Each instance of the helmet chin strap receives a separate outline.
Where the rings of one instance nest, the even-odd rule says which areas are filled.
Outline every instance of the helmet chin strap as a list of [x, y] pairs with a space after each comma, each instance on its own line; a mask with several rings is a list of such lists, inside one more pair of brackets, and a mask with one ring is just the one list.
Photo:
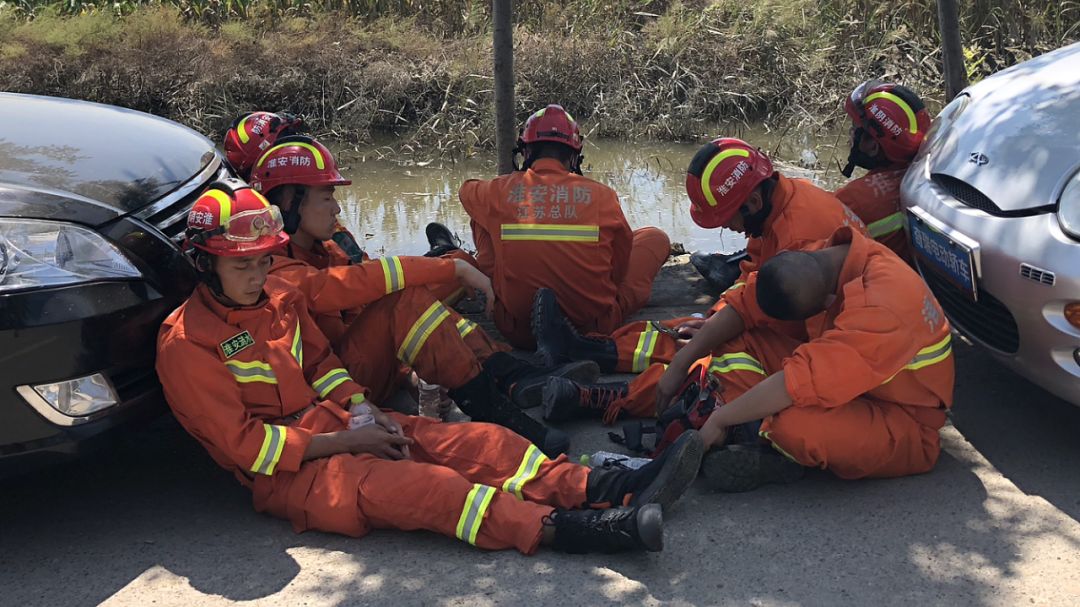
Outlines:
[[197, 276], [202, 282], [206, 284], [213, 294], [220, 299], [228, 299], [225, 295], [219, 278], [212, 268], [212, 260], [210, 255], [201, 250], [195, 249], [193, 260]]
[[775, 184], [774, 179], [769, 179], [762, 183], [762, 207], [757, 213], [750, 213], [748, 208], [745, 204], [739, 209], [739, 213], [743, 217], [744, 225], [747, 234], [753, 237], [757, 238], [762, 236], [765, 222], [773, 210], [773, 206], [771, 200]]
[[306, 187], [295, 184], [291, 203], [288, 210], [283, 213], [283, 221], [284, 231], [291, 236], [298, 231], [301, 219], [300, 207], [306, 193]]

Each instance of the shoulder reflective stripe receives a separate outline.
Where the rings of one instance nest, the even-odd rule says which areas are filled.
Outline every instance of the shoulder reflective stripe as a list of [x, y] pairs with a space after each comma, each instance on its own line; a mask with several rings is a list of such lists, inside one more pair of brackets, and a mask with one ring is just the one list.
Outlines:
[[382, 258], [379, 260], [384, 274], [385, 293], [389, 294], [405, 288], [405, 278], [402, 266], [399, 257], [396, 256], [388, 258]]
[[943, 339], [936, 343], [920, 350], [910, 362], [886, 380], [882, 385], [889, 383], [901, 372], [906, 371], [915, 371], [935, 364], [943, 361], [951, 355], [951, 333], [946, 335]]
[[871, 95], [867, 97], [864, 103], [869, 103], [874, 100], [881, 98], [887, 99], [895, 104], [903, 110], [909, 121], [909, 127], [908, 129], [911, 134], [916, 134], [918, 130], [917, 122], [915, 114], [911, 107], [899, 97], [889, 92], [882, 91]]
[[457, 321], [456, 326], [459, 333], [462, 338], [466, 337], [470, 333], [477, 328], [477, 324], [464, 318]]
[[701, 179], [701, 187], [709, 205], [715, 207], [718, 203], [709, 185], [712, 174], [722, 161], [733, 156], [744, 157], [749, 157], [749, 151], [744, 149], [729, 149], [716, 154], [709, 162], [703, 172]]
[[723, 291], [722, 295], [735, 290], [742, 287], [747, 283], [744, 282], [736, 282], [730, 287], [724, 291]]
[[366, 402], [366, 396], [362, 393], [358, 393], [350, 396], [350, 404], [354, 405], [359, 404]]
[[314, 158], [317, 170], [321, 170], [325, 169], [325, 163], [322, 155], [317, 148], [307, 143], [294, 141], [281, 144], [271, 147], [262, 155], [256, 164], [257, 167], [261, 167], [267, 158], [274, 152], [285, 147], [300, 147], [309, 151]]
[[238, 383], [248, 383], [257, 382], [277, 384], [276, 376], [270, 365], [264, 362], [258, 361], [243, 362], [241, 361], [232, 360], [224, 362]]
[[232, 201], [226, 193], [217, 189], [210, 189], [203, 195], [208, 195], [218, 202], [220, 211], [219, 214], [219, 226], [226, 226], [231, 218], [231, 211]]
[[411, 365], [433, 331], [445, 320], [450, 316], [450, 312], [440, 302], [436, 301], [416, 320], [403, 341], [397, 353], [399, 360]]
[[297, 361], [301, 369], [303, 369], [303, 346], [300, 323], [298, 319], [291, 350], [293, 356]]
[[505, 241], [556, 241], [579, 242], [599, 242], [599, 225], [570, 225], [548, 224], [501, 224], [501, 239]]
[[477, 536], [487, 510], [496, 492], [496, 488], [476, 483], [467, 496], [456, 529], [456, 537], [475, 546]]
[[287, 427], [267, 424], [263, 424], [264, 432], [264, 440], [259, 454], [250, 469], [251, 472], [266, 475], [272, 475], [286, 445]]
[[876, 239], [903, 229], [905, 221], [903, 213], [897, 212], [872, 223], [867, 226], [869, 234]]
[[744, 352], [732, 353], [713, 357], [709, 368], [709, 372], [724, 373], [741, 370], [754, 372], [763, 375], [767, 374], [760, 362], [750, 355]]
[[548, 458], [534, 445], [530, 444], [523, 457], [520, 465], [515, 474], [506, 480], [502, 487], [503, 491], [512, 493], [520, 500], [524, 500], [522, 490], [527, 483], [534, 479], [537, 475], [540, 467]]
[[318, 394], [320, 398], [325, 398], [331, 391], [344, 382], [351, 379], [346, 369], [340, 368], [334, 368], [321, 378], [311, 384], [313, 388]]
[[632, 372], [637, 373], [643, 372], [649, 365], [650, 360], [655, 348], [656, 344], [659, 339], [660, 332], [655, 329], [651, 322], [647, 322], [645, 331], [641, 332], [634, 354], [632, 365]]
[[759, 435], [763, 438], [769, 441], [772, 447], [777, 451], [790, 460], [796, 463], [801, 463], [791, 455], [782, 448], [770, 438], [769, 432], [765, 431], [759, 431]]

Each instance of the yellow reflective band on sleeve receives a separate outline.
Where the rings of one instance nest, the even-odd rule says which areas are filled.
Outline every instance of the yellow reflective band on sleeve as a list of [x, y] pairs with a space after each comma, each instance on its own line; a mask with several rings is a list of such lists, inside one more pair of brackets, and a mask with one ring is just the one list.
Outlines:
[[277, 145], [270, 148], [262, 155], [256, 164], [256, 167], [261, 167], [266, 160], [273, 152], [286, 147], [300, 147], [309, 151], [314, 158], [317, 169], [322, 170], [325, 168], [324, 158], [319, 150], [313, 146], [304, 142], [294, 141]]
[[475, 546], [477, 536], [488, 508], [496, 492], [496, 488], [476, 483], [467, 496], [456, 529], [456, 537]]
[[651, 321], [646, 321], [646, 329], [640, 335], [634, 353], [632, 364], [632, 372], [636, 373], [640, 373], [646, 370], [650, 363], [651, 357], [660, 338], [660, 332], [656, 329]]
[[730, 149], [722, 151], [713, 157], [706, 166], [701, 178], [701, 186], [704, 194], [709, 205], [715, 207], [718, 203], [709, 185], [712, 174], [721, 162], [733, 156], [748, 158], [750, 154], [748, 150], [742, 149]]
[[889, 383], [901, 372], [906, 371], [915, 371], [936, 364], [945, 360], [952, 354], [951, 343], [951, 332], [937, 343], [922, 349], [915, 355], [911, 361], [892, 376], [887, 379], [882, 385]]
[[250, 470], [251, 472], [266, 475], [272, 475], [280, 459], [286, 444], [287, 432], [287, 427], [267, 424], [263, 424], [264, 432], [264, 439], [261, 449]]
[[896, 232], [904, 228], [905, 220], [903, 213], [897, 212], [872, 223], [867, 226], [868, 231], [871, 237], [877, 239]]
[[298, 319], [292, 345], [291, 350], [292, 355], [297, 361], [302, 371], [303, 368], [303, 346], [300, 323]]
[[716, 373], [727, 373], [735, 371], [748, 371], [763, 375], [768, 375], [759, 361], [747, 353], [742, 352], [713, 356], [710, 363], [709, 372]]
[[899, 97], [889, 92], [882, 91], [868, 96], [863, 104], [869, 103], [880, 98], [886, 99], [897, 105], [905, 114], [909, 121], [909, 132], [914, 135], [919, 131], [915, 114], [911, 107]]
[[396, 256], [392, 257], [379, 259], [384, 275], [385, 293], [389, 294], [405, 288], [405, 278], [402, 266], [399, 257]]
[[723, 295], [740, 288], [747, 284], [744, 282], [736, 282], [730, 287], [724, 291], [721, 295]]
[[549, 224], [501, 224], [501, 240], [506, 241], [549, 241], [572, 242], [598, 242], [600, 229], [598, 225], [571, 225]]
[[520, 500], [524, 500], [522, 493], [523, 487], [537, 476], [540, 466], [549, 459], [534, 445], [530, 444], [523, 457], [520, 465], [515, 474], [506, 480], [501, 489], [506, 492], [512, 493]]
[[464, 318], [457, 321], [456, 326], [460, 336], [463, 338], [470, 334], [474, 330], [477, 328], [477, 324]]
[[340, 368], [334, 368], [321, 378], [312, 383], [312, 387], [318, 394], [320, 398], [325, 398], [337, 387], [346, 381], [351, 379], [346, 369]]
[[217, 189], [211, 189], [204, 193], [218, 202], [220, 211], [219, 216], [219, 226], [227, 226], [231, 218], [231, 211], [232, 201], [226, 193]]
[[445, 308], [441, 302], [436, 301], [420, 316], [410, 329], [397, 352], [398, 359], [407, 364], [411, 365], [427, 340], [437, 327], [450, 316], [450, 312]]
[[248, 383], [259, 382], [273, 384], [277, 384], [276, 374], [268, 363], [260, 361], [254, 361], [246, 362], [234, 360], [228, 360], [225, 364], [238, 383]]
[[366, 402], [366, 396], [362, 393], [358, 393], [350, 396], [350, 404], [354, 405], [359, 404]]

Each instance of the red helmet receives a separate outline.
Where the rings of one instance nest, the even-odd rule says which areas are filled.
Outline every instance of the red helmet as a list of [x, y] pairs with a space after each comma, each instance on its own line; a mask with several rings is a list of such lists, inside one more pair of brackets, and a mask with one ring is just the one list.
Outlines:
[[551, 104], [530, 116], [526, 122], [520, 139], [522, 143], [527, 144], [543, 141], [550, 141], [564, 144], [579, 152], [583, 145], [583, 139], [578, 125], [571, 115], [561, 106], [556, 104]]
[[308, 137], [294, 136], [279, 141], [259, 158], [252, 171], [251, 178], [252, 187], [265, 194], [282, 185], [328, 186], [349, 185], [353, 183], [341, 175], [329, 150], [320, 143]]
[[691, 202], [690, 212], [695, 223], [704, 228], [715, 228], [726, 224], [747, 201], [750, 195], [759, 184], [774, 174], [773, 164], [762, 152], [743, 141], [735, 138], [718, 138], [705, 145], [696, 153], [689, 166], [686, 181], [686, 189]]
[[287, 113], [275, 113], [260, 111], [244, 115], [238, 118], [226, 133], [223, 145], [228, 162], [242, 177], [247, 178], [252, 168], [261, 155], [280, 138], [297, 134], [302, 126], [302, 119]]
[[201, 250], [217, 256], [233, 257], [252, 256], [275, 250], [288, 243], [289, 237], [283, 231], [283, 222], [278, 207], [269, 204], [267, 199], [237, 178], [214, 182], [196, 201], [189, 212], [187, 223], [187, 242]]
[[868, 80], [857, 87], [845, 101], [844, 106], [854, 125], [878, 142], [885, 157], [893, 163], [908, 163], [914, 158], [931, 124], [931, 118], [923, 102], [912, 90], [900, 85], [873, 80]]

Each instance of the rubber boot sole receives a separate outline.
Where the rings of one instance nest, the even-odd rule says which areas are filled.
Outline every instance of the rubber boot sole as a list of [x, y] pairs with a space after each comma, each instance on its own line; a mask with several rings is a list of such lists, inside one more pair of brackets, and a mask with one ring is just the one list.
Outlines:
[[705, 455], [702, 465], [702, 471], [707, 483], [713, 490], [730, 493], [750, 491], [766, 484], [788, 484], [801, 479], [805, 471], [804, 467], [774, 451], [754, 445], [732, 445], [725, 448], [712, 451]]
[[664, 537], [663, 524], [663, 509], [657, 504], [647, 504], [638, 509], [635, 517], [635, 521], [639, 540], [647, 552], [659, 552], [663, 550]]
[[667, 455], [662, 468], [653, 481], [643, 490], [633, 496], [629, 505], [636, 506], [651, 504], [660, 505], [665, 513], [686, 492], [693, 483], [701, 466], [704, 453], [704, 445], [699, 433], [693, 430], [685, 431], [668, 449], [672, 451]]
[[599, 366], [594, 361], [577, 361], [557, 366], [548, 376], [529, 379], [524, 382], [520, 382], [511, 390], [512, 400], [520, 409], [527, 409], [539, 406], [544, 402], [544, 388], [549, 377], [561, 377], [578, 383], [587, 384], [594, 383], [600, 376]]

